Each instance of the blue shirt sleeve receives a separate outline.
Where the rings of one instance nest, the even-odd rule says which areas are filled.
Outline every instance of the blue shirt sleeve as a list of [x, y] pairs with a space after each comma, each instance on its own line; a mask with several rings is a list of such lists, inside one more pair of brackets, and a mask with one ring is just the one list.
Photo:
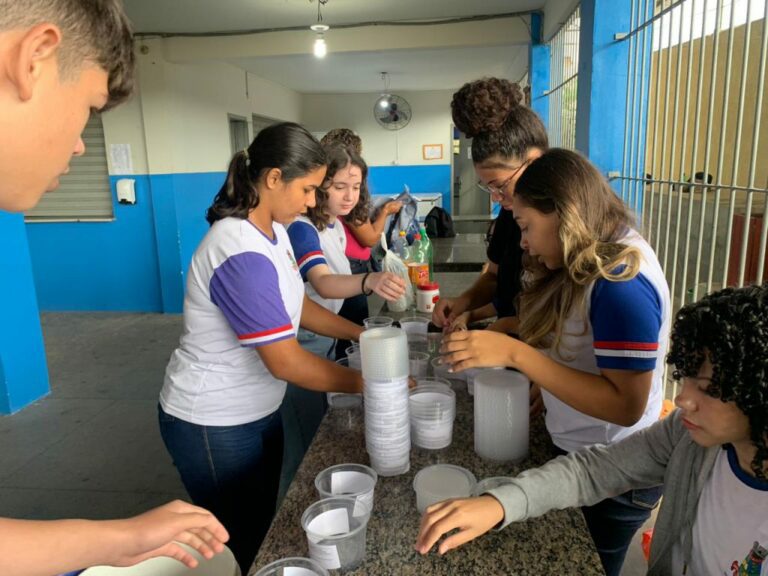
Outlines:
[[644, 275], [640, 274], [627, 281], [615, 282], [602, 279], [596, 281], [591, 295], [590, 318], [593, 332], [594, 350], [599, 368], [647, 371], [655, 368], [659, 350], [659, 334], [663, 320], [661, 306], [661, 298], [652, 284]]
[[295, 221], [289, 226], [287, 230], [302, 278], [306, 283], [307, 279], [307, 273], [315, 266], [321, 264], [327, 264], [320, 242], [318, 230], [313, 226], [303, 221]]
[[295, 333], [281, 295], [277, 270], [267, 256], [256, 252], [245, 252], [229, 258], [216, 269], [209, 284], [211, 299], [221, 310], [243, 346], [257, 347], [293, 337]]

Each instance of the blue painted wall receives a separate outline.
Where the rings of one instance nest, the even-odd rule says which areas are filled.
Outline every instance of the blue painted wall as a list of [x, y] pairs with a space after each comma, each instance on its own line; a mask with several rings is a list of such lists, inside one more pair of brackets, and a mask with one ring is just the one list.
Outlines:
[[[115, 220], [110, 222], [88, 223], [30, 223], [26, 225], [40, 309], [51, 311], [136, 311], [178, 313], [182, 311], [185, 273], [194, 250], [208, 228], [203, 215], [224, 179], [224, 173], [204, 173], [145, 176], [131, 176], [136, 182], [137, 204], [131, 205], [115, 204]], [[116, 177], [111, 177], [111, 185], [114, 198]]]
[[[132, 311], [178, 313], [182, 311], [186, 272], [195, 249], [209, 228], [204, 214], [225, 179], [225, 172], [132, 176], [136, 181], [137, 204], [131, 205], [115, 204], [115, 221], [99, 223], [30, 223], [26, 226], [40, 310], [50, 311]], [[369, 182], [372, 194], [398, 194], [406, 183], [414, 193], [441, 193], [445, 209], [450, 209], [450, 165], [383, 166], [370, 168]], [[111, 184], [114, 198], [117, 177], [111, 177]]]
[[446, 211], [451, 212], [451, 168], [449, 164], [433, 165], [383, 166], [373, 166], [369, 168], [369, 189], [373, 195], [395, 195], [403, 191], [403, 186], [408, 185], [412, 193], [440, 193], [442, 197], [442, 206]]
[[[148, 176], [132, 176], [136, 181], [137, 204], [133, 205], [114, 204], [115, 220], [110, 222], [27, 223], [27, 231], [40, 309], [57, 311], [80, 310], [163, 311], [158, 278], [158, 263]], [[111, 178], [112, 193], [115, 198], [115, 178]]]
[[27, 237], [22, 215], [0, 212], [0, 244], [4, 248], [0, 252], [0, 267], [3, 271], [3, 280], [0, 284], [0, 311], [2, 318], [0, 333], [0, 414], [6, 414], [14, 412], [45, 395], [49, 392], [47, 366]]

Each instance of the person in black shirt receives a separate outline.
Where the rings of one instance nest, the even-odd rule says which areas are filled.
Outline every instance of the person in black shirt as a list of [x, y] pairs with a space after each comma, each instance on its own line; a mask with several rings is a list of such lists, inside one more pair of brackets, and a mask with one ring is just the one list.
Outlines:
[[456, 298], [442, 298], [436, 306], [431, 319], [434, 324], [449, 330], [483, 318], [494, 316], [500, 318], [489, 328], [505, 332], [516, 332], [515, 301], [520, 289], [523, 250], [520, 245], [521, 234], [511, 211], [511, 207], [515, 184], [527, 165], [549, 148], [546, 129], [537, 114], [524, 105], [523, 93], [519, 86], [503, 79], [485, 78], [464, 85], [454, 96], [451, 104], [453, 121], [457, 128], [472, 140], [472, 157], [479, 180], [478, 186], [490, 194], [495, 202], [500, 203], [502, 210], [495, 222], [494, 231], [487, 251], [488, 261], [487, 267], [470, 288]]

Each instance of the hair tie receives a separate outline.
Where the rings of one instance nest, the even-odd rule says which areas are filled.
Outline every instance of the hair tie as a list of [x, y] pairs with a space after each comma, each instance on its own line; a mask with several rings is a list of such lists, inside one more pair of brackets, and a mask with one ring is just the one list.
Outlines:
[[243, 149], [242, 152], [245, 158], [245, 161], [246, 167], [249, 167], [251, 162], [250, 159], [250, 157], [247, 149]]

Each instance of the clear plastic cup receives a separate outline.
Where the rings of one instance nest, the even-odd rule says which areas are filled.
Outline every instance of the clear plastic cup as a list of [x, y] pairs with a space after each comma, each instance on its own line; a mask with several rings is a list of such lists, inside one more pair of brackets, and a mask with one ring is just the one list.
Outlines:
[[328, 572], [325, 568], [315, 561], [308, 558], [292, 557], [275, 561], [256, 572], [255, 576], [283, 576], [286, 574], [294, 574], [298, 576], [329, 576]]
[[366, 330], [377, 328], [383, 328], [392, 326], [394, 319], [390, 317], [382, 316], [372, 316], [364, 319], [364, 326]]
[[438, 356], [431, 360], [432, 371], [435, 378], [448, 379], [454, 376], [450, 371], [449, 373], [450, 365], [442, 363], [442, 357]]
[[362, 369], [360, 348], [359, 344], [353, 344], [345, 350], [346, 356], [349, 360], [349, 367], [356, 370], [360, 371]]
[[[362, 405], [363, 399], [362, 394], [354, 394], [331, 392], [327, 392], [326, 394], [329, 407], [341, 409], [346, 409], [359, 407]], [[341, 366], [351, 367], [349, 357], [345, 358], [341, 358], [335, 362]]]
[[423, 469], [416, 474], [413, 484], [417, 500], [417, 508], [421, 514], [432, 504], [448, 499], [469, 497], [473, 494], [476, 482], [475, 476], [468, 469], [448, 464], [437, 464]]
[[452, 433], [456, 410], [455, 393], [447, 383], [424, 384], [425, 380], [420, 380], [415, 388], [410, 391], [409, 408], [411, 428], [411, 440], [414, 445], [427, 449], [444, 449], [452, 443]]
[[409, 373], [408, 358], [408, 348], [406, 334], [400, 329], [392, 326], [366, 330], [360, 336], [361, 355], [363, 376], [366, 380], [377, 381], [383, 381], [394, 380], [407, 377]]
[[374, 499], [374, 492], [378, 477], [377, 473], [371, 468], [361, 464], [350, 463], [332, 466], [320, 472], [315, 479], [315, 486], [321, 498], [325, 498], [333, 496], [347, 496], [365, 502], [372, 511]]
[[309, 506], [301, 516], [301, 524], [307, 536], [310, 557], [325, 568], [331, 570], [339, 569], [343, 571], [352, 570], [359, 566], [365, 558], [367, 524], [370, 517], [370, 508], [364, 503], [353, 498], [336, 496], [323, 499]]
[[485, 478], [477, 482], [474, 492], [474, 496], [479, 496], [488, 491], [501, 486], [513, 483], [512, 477], [498, 476], [496, 477], [491, 477]]
[[409, 354], [409, 368], [410, 376], [417, 378], [427, 377], [427, 372], [429, 360], [429, 354], [425, 352], [411, 351]]
[[425, 316], [411, 316], [409, 317], [404, 317], [399, 320], [400, 327], [408, 334], [422, 334], [426, 335], [428, 332], [428, 327], [431, 320]]

